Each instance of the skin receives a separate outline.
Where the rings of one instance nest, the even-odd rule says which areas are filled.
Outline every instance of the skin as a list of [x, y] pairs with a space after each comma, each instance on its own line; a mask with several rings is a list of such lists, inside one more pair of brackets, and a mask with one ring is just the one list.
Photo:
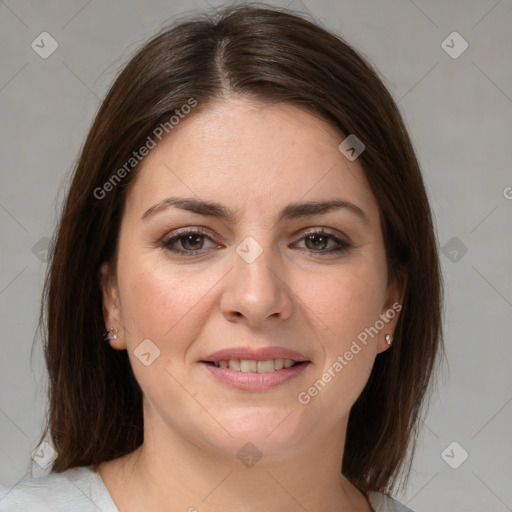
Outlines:
[[[105, 326], [118, 328], [118, 338], [110, 342], [113, 349], [128, 351], [133, 370], [144, 394], [144, 444], [132, 454], [99, 465], [99, 473], [120, 511], [223, 511], [227, 508], [240, 511], [371, 511], [366, 498], [340, 474], [349, 410], [363, 389], [378, 353], [388, 349], [384, 336], [394, 332], [398, 314], [379, 332], [306, 406], [298, 402], [298, 393], [305, 391], [350, 347], [353, 340], [402, 298], [403, 289], [388, 277], [378, 204], [369, 187], [359, 162], [346, 159], [337, 148], [345, 136], [325, 121], [293, 105], [263, 105], [247, 98], [228, 96], [185, 118], [144, 160], [128, 194], [121, 224], [116, 270], [104, 263], [101, 272]], [[300, 376], [272, 390], [252, 392], [235, 389], [215, 380], [199, 362], [215, 350], [238, 346], [280, 346], [300, 352], [311, 362]], [[170, 206], [142, 220], [148, 209], [171, 195], [219, 202], [238, 216], [234, 220], [223, 220]], [[347, 200], [364, 210], [368, 223], [346, 208], [296, 219], [277, 220], [278, 212], [291, 202]], [[176, 254], [162, 244], [180, 229], [201, 226], [210, 233], [188, 245], [183, 237], [172, 245], [193, 254]], [[332, 239], [315, 238], [317, 246], [305, 241], [310, 228], [323, 228], [330, 234], [350, 241], [352, 247], [337, 253], [325, 253], [338, 244]], [[248, 235], [256, 240], [264, 252], [249, 264], [235, 250]], [[146, 367], [133, 352], [147, 338], [159, 348], [161, 354]], [[250, 468], [241, 463], [236, 454], [248, 441], [255, 445], [263, 457]]]

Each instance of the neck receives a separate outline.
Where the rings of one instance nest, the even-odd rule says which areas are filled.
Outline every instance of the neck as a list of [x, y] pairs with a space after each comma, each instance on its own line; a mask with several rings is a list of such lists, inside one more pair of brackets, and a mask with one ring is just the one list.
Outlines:
[[259, 448], [242, 440], [233, 444], [242, 448], [229, 453], [209, 446], [205, 443], [200, 446], [195, 438], [188, 438], [171, 430], [158, 419], [150, 418], [145, 414], [145, 432], [144, 443], [138, 449], [124, 457], [100, 465], [99, 471], [120, 512], [145, 509], [155, 511], [220, 512], [229, 509], [244, 512], [269, 511], [334, 511], [367, 512], [371, 510], [364, 496], [340, 474], [345, 437], [346, 421], [322, 439], [291, 446], [287, 450], [271, 451], [268, 440], [258, 461]]

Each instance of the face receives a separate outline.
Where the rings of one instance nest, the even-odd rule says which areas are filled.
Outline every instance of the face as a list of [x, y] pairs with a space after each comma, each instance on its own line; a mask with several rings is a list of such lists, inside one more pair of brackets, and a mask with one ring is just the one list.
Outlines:
[[349, 161], [337, 148], [345, 137], [325, 121], [290, 105], [260, 105], [244, 99], [229, 98], [186, 117], [143, 161], [127, 196], [120, 232], [116, 276], [106, 264], [101, 268], [105, 325], [118, 328], [118, 338], [110, 343], [114, 349], [126, 350], [145, 398], [145, 425], [211, 450], [235, 453], [249, 440], [265, 453], [283, 452], [309, 443], [332, 442], [332, 433], [343, 433], [350, 409], [366, 383], [377, 354], [388, 348], [384, 335], [394, 333], [401, 295], [397, 285], [389, 285], [378, 206], [357, 160]]

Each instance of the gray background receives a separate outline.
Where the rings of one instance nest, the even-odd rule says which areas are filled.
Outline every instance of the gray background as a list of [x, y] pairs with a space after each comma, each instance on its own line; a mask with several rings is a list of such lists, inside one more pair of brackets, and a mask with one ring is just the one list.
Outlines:
[[[420, 437], [409, 486], [400, 498], [418, 512], [453, 511], [512, 511], [512, 454], [510, 427], [512, 423], [511, 330], [512, 297], [511, 228], [512, 199], [511, 148], [512, 122], [512, 4], [511, 0], [453, 1], [402, 0], [370, 1], [310, 1], [270, 2], [311, 13], [320, 23], [342, 35], [376, 65], [405, 116], [421, 162], [437, 222], [447, 294], [445, 329], [448, 365], [441, 371], [438, 388]], [[0, 3], [0, 116], [1, 179], [0, 198], [1, 256], [0, 284], [1, 344], [0, 375], [0, 484], [12, 484], [29, 472], [30, 455], [40, 434], [45, 408], [45, 379], [39, 343], [30, 359], [38, 313], [42, 281], [45, 270], [44, 249], [53, 229], [67, 180], [93, 117], [113, 78], [135, 49], [158, 29], [185, 13], [209, 7], [205, 1], [37, 1], [8, 0]], [[30, 46], [46, 30], [60, 45], [52, 55], [43, 60]], [[470, 46], [456, 59], [444, 51], [460, 52], [462, 41], [452, 37], [441, 43], [456, 30]], [[460, 465], [465, 449], [470, 456]], [[445, 450], [454, 440], [459, 444]]]

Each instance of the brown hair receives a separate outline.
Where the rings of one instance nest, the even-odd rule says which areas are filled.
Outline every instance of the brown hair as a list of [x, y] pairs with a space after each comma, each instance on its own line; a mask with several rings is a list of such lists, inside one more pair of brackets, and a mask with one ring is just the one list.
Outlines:
[[126, 192], [136, 172], [125, 172], [121, 180], [99, 199], [95, 190], [104, 186], [156, 129], [192, 98], [197, 102], [196, 113], [223, 95], [236, 94], [266, 102], [284, 102], [305, 108], [326, 119], [345, 134], [355, 134], [367, 148], [358, 158], [379, 205], [390, 276], [407, 275], [405, 296], [392, 347], [377, 357], [370, 379], [350, 412], [342, 472], [359, 490], [389, 492], [409, 471], [417, 433], [435, 364], [442, 345], [441, 308], [442, 290], [438, 254], [430, 208], [419, 168], [407, 131], [394, 101], [372, 67], [342, 39], [288, 10], [244, 5], [186, 20], [157, 34], [130, 60], [111, 88], [101, 106], [81, 152], [59, 224], [45, 286], [42, 322], [45, 338], [45, 355], [49, 378], [49, 413], [43, 439], [48, 433], [58, 454], [51, 471], [60, 472], [76, 466], [95, 465], [135, 450], [143, 441], [142, 392], [134, 377], [126, 351], [113, 350], [102, 338], [104, 326], [98, 275], [100, 266], [105, 260], [115, 264], [117, 240]]

